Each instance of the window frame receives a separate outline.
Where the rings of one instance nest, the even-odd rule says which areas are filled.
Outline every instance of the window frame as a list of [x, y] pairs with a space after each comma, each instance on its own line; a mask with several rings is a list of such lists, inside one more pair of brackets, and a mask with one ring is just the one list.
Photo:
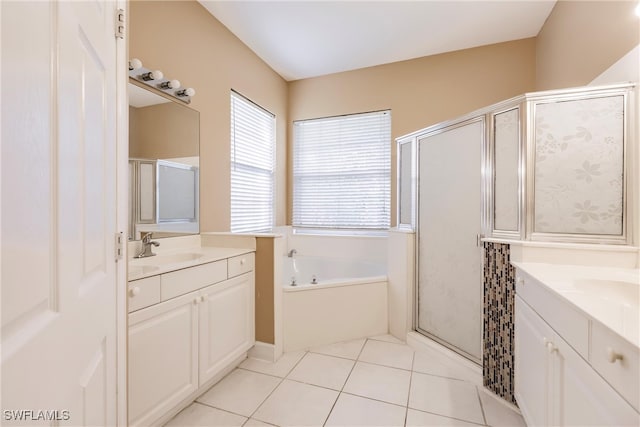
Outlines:
[[[391, 227], [392, 171], [392, 149], [393, 141], [391, 129], [392, 125], [392, 109], [381, 110], [315, 118], [293, 121], [293, 138], [291, 160], [291, 198], [291, 220], [293, 232], [297, 234], [322, 235], [345, 235], [368, 236], [386, 236]], [[296, 187], [298, 183], [297, 177], [296, 152], [299, 148], [299, 142], [298, 126], [305, 123], [331, 121], [356, 118], [358, 116], [386, 116], [386, 123], [384, 123], [384, 139], [385, 143], [384, 154], [381, 150], [377, 152], [386, 155], [385, 167], [378, 169], [378, 174], [384, 176], [386, 183], [381, 193], [386, 199], [382, 204], [385, 210], [380, 216], [383, 220], [386, 219], [386, 224], [380, 227], [354, 227], [353, 224], [344, 223], [337, 226], [333, 224], [316, 224], [304, 225], [299, 222], [296, 213], [296, 198], [297, 194]], [[371, 175], [371, 172], [359, 172], [363, 175]], [[375, 140], [380, 143], [380, 136]], [[323, 173], [317, 173], [317, 177]], [[353, 140], [357, 138], [349, 138]]]
[[[232, 233], [245, 234], [253, 234], [268, 233], [272, 232], [275, 226], [276, 218], [276, 171], [277, 161], [276, 157], [277, 131], [277, 119], [276, 115], [237, 91], [231, 88], [230, 95], [230, 158], [229, 179], [230, 179], [229, 210], [230, 221], [229, 229]], [[235, 168], [247, 171], [253, 170], [258, 171], [264, 171], [270, 178], [269, 224], [269, 228], [244, 229], [238, 231], [234, 231], [234, 218], [233, 177]], [[234, 159], [236, 139], [235, 140], [236, 132], [234, 126], [236, 123], [237, 117], [234, 112], [234, 102], [240, 102], [249, 108], [255, 108], [255, 111], [270, 116], [271, 122], [271, 145], [270, 149], [271, 157], [271, 170], [240, 162]]]

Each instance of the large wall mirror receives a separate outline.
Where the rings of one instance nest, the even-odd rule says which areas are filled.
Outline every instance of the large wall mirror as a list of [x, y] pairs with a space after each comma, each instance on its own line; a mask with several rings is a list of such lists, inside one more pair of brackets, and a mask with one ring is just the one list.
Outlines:
[[154, 238], [199, 233], [199, 113], [183, 104], [152, 92], [131, 80], [128, 85], [129, 99], [129, 225], [128, 236], [130, 240], [139, 240], [142, 232], [154, 232]]

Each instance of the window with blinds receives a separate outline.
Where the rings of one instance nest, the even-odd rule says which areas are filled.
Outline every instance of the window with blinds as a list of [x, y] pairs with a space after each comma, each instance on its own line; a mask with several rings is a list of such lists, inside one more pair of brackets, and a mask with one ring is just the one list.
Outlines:
[[275, 116], [237, 93], [231, 91], [231, 232], [260, 232], [269, 231], [273, 228], [274, 220], [274, 184], [275, 154]]
[[360, 229], [371, 230], [388, 229], [390, 225], [390, 183], [391, 111], [383, 111], [294, 122], [293, 173], [293, 226], [298, 227], [329, 229]]

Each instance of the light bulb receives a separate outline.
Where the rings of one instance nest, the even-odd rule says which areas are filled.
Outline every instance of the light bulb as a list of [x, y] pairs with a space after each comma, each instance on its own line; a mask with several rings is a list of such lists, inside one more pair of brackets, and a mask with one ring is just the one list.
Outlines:
[[130, 71], [142, 68], [142, 61], [136, 58], [132, 58], [134, 59], [129, 60], [129, 69]]
[[163, 89], [175, 89], [179, 88], [181, 84], [180, 81], [173, 79], [175, 80], [170, 80], [162, 83], [158, 86]]
[[192, 88], [186, 88], [176, 92], [176, 95], [179, 96], [188, 96], [190, 97], [195, 95], [195, 90]]
[[158, 70], [154, 70], [156, 71], [151, 71], [141, 75], [142, 80], [146, 81], [155, 80], [159, 80], [163, 78], [163, 73]]
[[640, 17], [640, 4], [639, 2], [635, 9], [635, 15], [639, 17]]

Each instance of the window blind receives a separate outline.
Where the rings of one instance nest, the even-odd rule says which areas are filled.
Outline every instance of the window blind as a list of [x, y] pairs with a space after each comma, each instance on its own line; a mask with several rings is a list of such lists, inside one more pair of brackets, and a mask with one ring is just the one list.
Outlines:
[[269, 231], [273, 228], [274, 220], [274, 211], [275, 125], [275, 116], [235, 92], [231, 92], [231, 232], [260, 232]]
[[390, 183], [391, 111], [383, 111], [294, 122], [293, 173], [293, 226], [300, 227], [342, 229], [388, 229], [390, 224]]

